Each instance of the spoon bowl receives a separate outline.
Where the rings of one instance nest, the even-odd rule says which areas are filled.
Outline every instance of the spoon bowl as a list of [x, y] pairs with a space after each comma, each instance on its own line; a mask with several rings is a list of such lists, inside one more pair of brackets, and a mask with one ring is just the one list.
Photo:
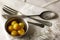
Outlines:
[[46, 11], [42, 12], [39, 16], [43, 19], [48, 20], [57, 18], [58, 16], [55, 12], [49, 11]]

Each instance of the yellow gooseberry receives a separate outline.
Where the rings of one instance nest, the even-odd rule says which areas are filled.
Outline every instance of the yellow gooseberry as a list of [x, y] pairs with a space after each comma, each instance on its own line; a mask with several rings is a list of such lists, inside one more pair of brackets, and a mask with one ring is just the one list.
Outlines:
[[20, 29], [20, 25], [19, 27], [18, 23], [15, 23], [13, 26], [14, 31], [15, 30], [19, 30]]
[[10, 33], [13, 29], [13, 26], [11, 25], [9, 27], [8, 25], [8, 30]]
[[17, 36], [18, 34], [18, 32], [14, 30], [11, 32], [12, 37], [13, 36]]
[[15, 21], [13, 21], [12, 20], [11, 25], [13, 25], [18, 22]]
[[19, 26], [22, 28], [24, 28], [24, 23], [22, 21], [20, 24], [19, 22]]
[[23, 28], [19, 30], [18, 29], [18, 34], [22, 36], [23, 34], [24, 36], [25, 32]]

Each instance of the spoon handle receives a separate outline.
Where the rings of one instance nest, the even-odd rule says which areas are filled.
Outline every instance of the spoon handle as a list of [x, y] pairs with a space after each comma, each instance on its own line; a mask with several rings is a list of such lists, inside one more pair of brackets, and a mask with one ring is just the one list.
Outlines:
[[37, 15], [25, 15], [27, 16], [19, 15], [13, 15], [3, 14], [2, 16], [7, 19], [11, 17], [17, 16], [20, 17], [24, 18], [29, 17], [29, 18], [33, 16], [39, 16]]

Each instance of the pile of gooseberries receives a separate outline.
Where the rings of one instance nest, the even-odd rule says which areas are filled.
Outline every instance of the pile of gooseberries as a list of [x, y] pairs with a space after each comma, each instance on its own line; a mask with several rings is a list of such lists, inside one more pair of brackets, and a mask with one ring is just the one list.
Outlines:
[[14, 36], [19, 36], [20, 35], [21, 36], [25, 34], [25, 28], [24, 30], [25, 24], [23, 22], [19, 22], [19, 23], [16, 21], [12, 21], [10, 25], [8, 26], [8, 30], [11, 35]]

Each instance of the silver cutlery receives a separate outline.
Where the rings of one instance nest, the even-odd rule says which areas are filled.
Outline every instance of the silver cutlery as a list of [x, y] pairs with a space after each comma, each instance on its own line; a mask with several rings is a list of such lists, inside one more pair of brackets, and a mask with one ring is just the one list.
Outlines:
[[[38, 16], [36, 15], [32, 15], [28, 16], [30, 15], [25, 15], [21, 13], [22, 15], [23, 16], [19, 15], [18, 16], [18, 11], [15, 10], [5, 5], [4, 4], [3, 10], [10, 15], [2, 15], [7, 18], [14, 16], [12, 15], [16, 16], [27, 17], [33, 19], [32, 17], [33, 16]], [[40, 20], [36, 19], [33, 20], [35, 20], [43, 24], [48, 26], [52, 26], [52, 23], [51, 23], [47, 21]], [[7, 16], [9, 17], [6, 17]]]
[[[43, 19], [48, 20], [57, 18], [58, 16], [55, 12], [49, 11], [45, 11], [43, 12], [39, 15], [29, 15], [32, 16], [38, 16]], [[22, 13], [11, 8], [5, 5], [4, 4], [3, 10], [7, 13], [13, 15], [17, 15], [22, 14], [24, 16], [28, 16], [23, 14]]]

